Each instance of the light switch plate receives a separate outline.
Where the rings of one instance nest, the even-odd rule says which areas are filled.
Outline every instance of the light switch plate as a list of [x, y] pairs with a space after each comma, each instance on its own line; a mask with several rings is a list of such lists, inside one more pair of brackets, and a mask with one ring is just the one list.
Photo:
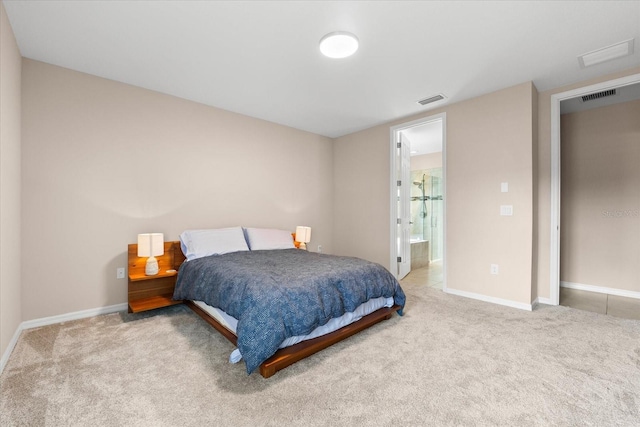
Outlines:
[[506, 193], [509, 191], [508, 188], [508, 182], [502, 182], [501, 185], [501, 192]]
[[500, 208], [500, 215], [503, 216], [512, 216], [513, 214], [513, 205], [501, 205]]

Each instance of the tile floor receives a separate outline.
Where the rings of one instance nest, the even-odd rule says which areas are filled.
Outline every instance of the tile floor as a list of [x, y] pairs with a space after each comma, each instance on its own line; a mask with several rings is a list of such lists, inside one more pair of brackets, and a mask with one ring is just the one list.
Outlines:
[[[560, 304], [566, 306], [582, 310], [623, 318], [640, 320], [640, 299], [636, 299], [598, 293], [561, 287], [560, 290]], [[408, 283], [442, 289], [443, 276], [442, 267], [442, 262], [431, 262], [429, 266], [412, 270], [406, 277], [401, 280], [401, 283]]]
[[442, 261], [433, 261], [426, 267], [417, 268], [412, 270], [406, 277], [401, 280], [402, 283], [408, 283], [420, 285], [425, 285], [433, 288], [442, 289], [443, 276]]
[[623, 318], [640, 320], [640, 299], [636, 299], [574, 289], [561, 287], [560, 290], [560, 305], [566, 306], [574, 308]]

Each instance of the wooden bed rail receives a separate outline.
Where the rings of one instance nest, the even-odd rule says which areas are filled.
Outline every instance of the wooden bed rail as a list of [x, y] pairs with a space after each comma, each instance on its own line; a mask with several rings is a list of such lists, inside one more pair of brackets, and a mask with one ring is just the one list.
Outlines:
[[[276, 372], [285, 368], [332, 345], [376, 324], [384, 320], [388, 320], [392, 317], [393, 313], [398, 311], [402, 307], [395, 305], [389, 308], [384, 307], [368, 315], [353, 323], [331, 333], [312, 339], [301, 342], [292, 346], [280, 349], [272, 356], [260, 365], [259, 370], [260, 374], [265, 378], [273, 376]], [[237, 337], [220, 323], [191, 301], [185, 301], [188, 306], [235, 346], [237, 346]]]
[[393, 313], [398, 311], [402, 307], [395, 305], [389, 308], [384, 307], [368, 315], [353, 323], [331, 333], [309, 340], [301, 342], [295, 345], [278, 350], [275, 354], [260, 365], [260, 373], [264, 378], [268, 378], [273, 375], [278, 371], [294, 363], [318, 352], [361, 331], [370, 327], [384, 320], [388, 320], [392, 317]]

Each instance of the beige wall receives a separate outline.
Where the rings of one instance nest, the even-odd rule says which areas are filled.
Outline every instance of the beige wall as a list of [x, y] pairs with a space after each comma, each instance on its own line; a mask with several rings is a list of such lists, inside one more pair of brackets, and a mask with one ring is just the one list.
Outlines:
[[[20, 82], [19, 54], [8, 25], [2, 25], [2, 172], [3, 240], [12, 250], [2, 250], [1, 317], [3, 350], [20, 321], [126, 302], [126, 280], [115, 280], [115, 268], [126, 265], [126, 244], [134, 241], [138, 232], [160, 231], [173, 240], [185, 228], [248, 225], [293, 229], [298, 223], [313, 226], [312, 250], [322, 243], [325, 252], [359, 256], [389, 266], [389, 127], [443, 112], [447, 114], [448, 150], [448, 261], [449, 288], [528, 304], [536, 296], [548, 296], [550, 153], [549, 96], [577, 87], [640, 72], [640, 68], [539, 94], [530, 82], [332, 140], [296, 130], [92, 76], [25, 59], [23, 63], [22, 125], [22, 289], [17, 248], [20, 244], [20, 206], [4, 202], [20, 196], [20, 181], [4, 179], [6, 173], [20, 174], [20, 126], [5, 126], [9, 115], [20, 123], [20, 93], [7, 96], [6, 82]], [[500, 204], [514, 204], [515, 214], [511, 219], [496, 215]], [[293, 171], [297, 155], [314, 159], [305, 170]], [[489, 263], [500, 263], [499, 276], [489, 276]], [[511, 193], [499, 194], [499, 182], [509, 181]], [[22, 310], [16, 302], [22, 291]], [[5, 152], [19, 159], [12, 162]], [[37, 255], [38, 268], [31, 267]]]
[[432, 153], [423, 155], [411, 156], [411, 171], [417, 170], [430, 169], [435, 168], [442, 167], [443, 164], [442, 159], [442, 151], [437, 153]]
[[378, 263], [389, 268], [389, 256], [390, 169], [389, 125], [372, 128], [338, 138], [334, 142], [334, 173], [333, 204], [334, 208], [333, 219], [334, 229], [333, 233], [334, 251], [337, 255], [357, 256]]
[[631, 75], [640, 73], [640, 66], [620, 72], [538, 93], [538, 127], [537, 190], [537, 208], [535, 213], [537, 222], [536, 245], [537, 253], [536, 257], [537, 261], [537, 283], [534, 293], [539, 298], [550, 298], [550, 220], [551, 168], [551, 96], [556, 94], [607, 81]]
[[[182, 230], [236, 225], [280, 228], [294, 231], [296, 225], [309, 225], [313, 231], [312, 250], [321, 244], [326, 252], [332, 252], [332, 229], [333, 147], [331, 139], [116, 82], [26, 59], [23, 63], [23, 250], [22, 291], [24, 296], [23, 317], [27, 320], [126, 302], [127, 280], [116, 280], [116, 268], [126, 265], [127, 244], [135, 242], [137, 234], [143, 232], [163, 232], [167, 240], [176, 240]], [[297, 158], [312, 159], [305, 167], [298, 167]]]
[[[526, 304], [531, 302], [533, 175], [532, 143], [533, 127], [533, 92], [531, 83], [526, 83], [461, 103], [447, 115], [447, 178], [447, 250], [446, 254], [448, 287], [459, 290]], [[499, 216], [500, 205], [513, 205], [514, 216]], [[500, 193], [500, 182], [509, 182], [509, 193]], [[499, 275], [490, 275], [490, 264], [499, 264]]]
[[640, 292], [640, 101], [633, 101], [561, 116], [561, 268], [560, 280], [588, 285]]
[[[450, 289], [527, 304], [531, 302], [533, 182], [533, 140], [536, 90], [530, 82], [520, 85], [339, 138], [334, 142], [334, 244], [338, 253], [366, 258], [390, 267], [390, 189], [389, 130], [391, 126], [446, 112], [447, 250], [446, 254], [448, 285]], [[514, 217], [499, 217], [500, 204], [514, 205]], [[490, 275], [490, 264], [500, 264], [500, 275]], [[500, 193], [500, 182], [509, 182], [510, 193]]]
[[0, 237], [0, 357], [4, 354], [22, 320], [21, 280], [20, 273], [21, 220], [20, 213], [21, 187], [20, 173], [21, 117], [21, 57], [3, 4], [0, 1]]

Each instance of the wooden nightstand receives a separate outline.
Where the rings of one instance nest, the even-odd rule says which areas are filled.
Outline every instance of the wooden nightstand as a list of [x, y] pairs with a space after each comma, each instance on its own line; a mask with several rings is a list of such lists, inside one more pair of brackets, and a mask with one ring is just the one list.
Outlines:
[[177, 271], [185, 258], [182, 252], [178, 241], [164, 242], [164, 255], [156, 257], [159, 265], [160, 273], [153, 276], [145, 276], [145, 270], [146, 258], [137, 257], [137, 244], [128, 244], [128, 296], [129, 312], [134, 313], [182, 303], [182, 301], [174, 301], [172, 297], [177, 277]]

